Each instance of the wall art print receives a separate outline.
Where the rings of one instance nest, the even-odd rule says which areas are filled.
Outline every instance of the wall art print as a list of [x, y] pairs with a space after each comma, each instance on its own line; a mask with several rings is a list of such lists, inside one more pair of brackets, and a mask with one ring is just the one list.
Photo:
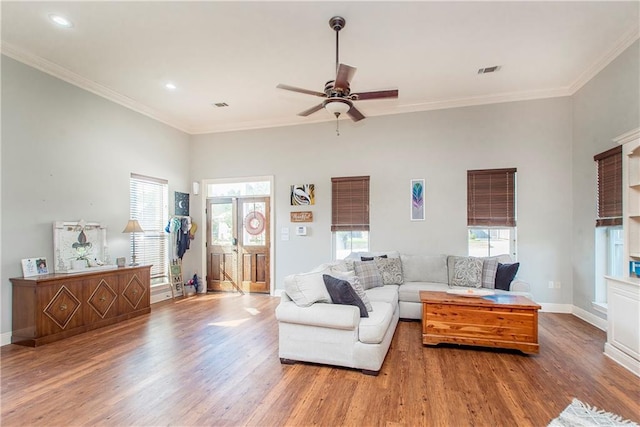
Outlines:
[[411, 179], [411, 221], [418, 221], [425, 220], [424, 201], [424, 189], [425, 179]]
[[291, 206], [310, 205], [315, 205], [315, 188], [314, 184], [305, 184], [301, 185], [291, 185]]
[[175, 191], [175, 207], [174, 211], [175, 215], [182, 216], [189, 216], [189, 193], [184, 193]]

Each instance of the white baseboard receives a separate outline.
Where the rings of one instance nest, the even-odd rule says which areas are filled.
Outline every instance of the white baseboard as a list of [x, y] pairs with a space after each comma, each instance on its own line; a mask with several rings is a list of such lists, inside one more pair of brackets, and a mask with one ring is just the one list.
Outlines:
[[2, 346], [7, 345], [11, 343], [11, 337], [12, 333], [11, 332], [8, 332], [0, 334], [0, 346]]
[[572, 314], [577, 317], [598, 328], [606, 332], [607, 330], [608, 324], [606, 319], [603, 319], [577, 306], [573, 306]]
[[605, 343], [604, 354], [614, 361], [627, 369], [640, 378], [640, 361], [636, 360], [608, 343]]
[[273, 293], [273, 296], [276, 297], [280, 297], [281, 295], [284, 291], [283, 289], [275, 289]]

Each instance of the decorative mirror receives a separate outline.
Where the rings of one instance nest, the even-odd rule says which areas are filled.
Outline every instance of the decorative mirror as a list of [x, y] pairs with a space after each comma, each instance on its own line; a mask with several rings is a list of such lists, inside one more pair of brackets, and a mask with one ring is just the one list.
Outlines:
[[53, 223], [54, 257], [54, 272], [59, 273], [71, 273], [91, 270], [116, 268], [116, 265], [111, 265], [106, 238], [106, 227], [98, 223], [81, 221], [57, 221]]

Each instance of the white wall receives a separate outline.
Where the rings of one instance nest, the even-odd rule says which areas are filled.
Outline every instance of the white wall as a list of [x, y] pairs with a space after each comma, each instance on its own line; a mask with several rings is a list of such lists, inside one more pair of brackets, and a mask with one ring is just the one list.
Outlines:
[[596, 315], [600, 315], [590, 307], [595, 298], [595, 233], [597, 174], [593, 156], [615, 146], [612, 139], [640, 126], [640, 42], [636, 41], [574, 95], [572, 164], [573, 174], [573, 247], [573, 279], [574, 283], [573, 304]]
[[129, 178], [131, 172], [169, 179], [170, 209], [172, 213], [174, 191], [189, 192], [188, 165], [189, 136], [181, 132], [3, 56], [2, 61], [2, 172], [2, 232], [1, 333], [11, 331], [11, 285], [8, 278], [22, 275], [20, 259], [30, 257], [45, 256], [53, 268], [52, 222], [56, 220], [72, 221], [81, 219], [100, 222], [108, 227], [107, 236], [112, 259], [123, 255], [129, 258], [128, 247], [129, 236], [121, 233], [129, 217]]
[[[520, 276], [530, 281], [536, 301], [570, 304], [571, 300], [571, 124], [572, 110], [570, 97], [370, 118], [357, 124], [342, 121], [340, 137], [335, 136], [335, 122], [250, 131], [192, 136], [191, 171], [193, 180], [261, 175], [275, 175], [275, 286], [282, 289], [284, 275], [305, 271], [331, 259], [331, 176], [371, 175], [371, 246], [373, 250], [394, 250], [418, 254], [466, 254], [466, 170], [472, 169], [514, 167], [518, 168], [518, 248], [521, 265]], [[291, 184], [315, 183], [316, 203], [311, 209], [314, 215], [310, 237], [296, 237], [290, 220], [289, 189]], [[426, 178], [426, 222], [409, 221], [409, 182], [411, 178]], [[281, 227], [290, 227], [291, 237], [289, 241], [278, 240]], [[563, 282], [563, 288], [556, 290], [547, 289], [548, 280]], [[366, 113], [366, 102], [360, 106]]]

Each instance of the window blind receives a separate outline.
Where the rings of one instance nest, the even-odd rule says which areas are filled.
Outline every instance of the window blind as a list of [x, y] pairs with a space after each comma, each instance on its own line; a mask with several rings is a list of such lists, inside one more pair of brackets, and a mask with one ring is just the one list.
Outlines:
[[[168, 182], [164, 180], [135, 174], [131, 174], [130, 183], [130, 219], [137, 219], [145, 233], [135, 233], [135, 245], [137, 262], [142, 265], [152, 265], [151, 272], [151, 278], [153, 282], [159, 282], [168, 278], [168, 234], [164, 230], [168, 220]], [[133, 244], [134, 234], [132, 233], [130, 239], [131, 254], [133, 251]]]
[[597, 210], [596, 227], [622, 225], [622, 146], [618, 146], [594, 156], [594, 160], [597, 164], [597, 193], [598, 197]]
[[471, 170], [467, 171], [468, 189], [468, 201], [467, 206], [468, 226], [509, 227], [516, 227], [515, 198], [515, 184], [516, 168], [507, 169]]
[[359, 176], [357, 177], [346, 177], [332, 178], [332, 218], [331, 231], [369, 231], [369, 176]]

